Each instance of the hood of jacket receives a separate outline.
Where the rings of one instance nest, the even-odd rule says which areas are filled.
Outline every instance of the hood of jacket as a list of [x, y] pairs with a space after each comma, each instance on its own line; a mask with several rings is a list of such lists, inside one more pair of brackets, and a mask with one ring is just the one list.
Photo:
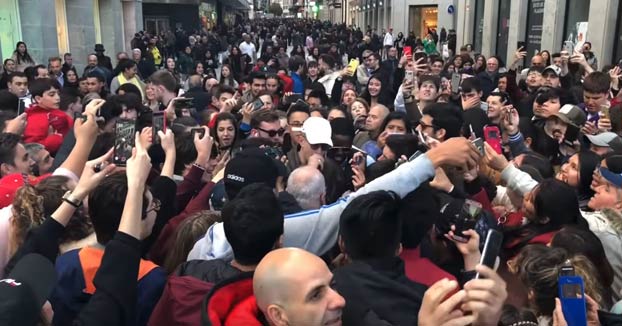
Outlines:
[[202, 325], [217, 326], [241, 325], [252, 326], [257, 326], [266, 325], [263, 315], [258, 309], [255, 298], [253, 294], [253, 272], [246, 272], [217, 284], [210, 292], [207, 297], [202, 306]]

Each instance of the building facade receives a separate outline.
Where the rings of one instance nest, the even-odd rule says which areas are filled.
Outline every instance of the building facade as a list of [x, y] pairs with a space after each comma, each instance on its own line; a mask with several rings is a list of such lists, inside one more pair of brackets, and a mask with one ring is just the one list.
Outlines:
[[419, 37], [424, 37], [429, 29], [436, 29], [440, 33], [441, 28], [457, 30], [457, 45], [472, 44], [476, 52], [489, 56], [496, 54], [507, 62], [511, 60], [519, 42], [525, 42], [529, 58], [541, 50], [548, 50], [552, 53], [560, 51], [568, 39], [575, 44], [581, 39], [591, 42], [593, 51], [601, 63], [617, 62], [622, 56], [622, 0], [343, 0], [349, 4], [341, 9], [345, 10], [345, 23], [365, 29], [369, 26], [379, 32], [392, 26], [395, 35], [401, 31], [406, 37], [410, 31]]
[[0, 0], [0, 59], [11, 58], [17, 42], [24, 41], [28, 46], [29, 53], [39, 63], [46, 64], [49, 57], [72, 53], [76, 67], [81, 74], [89, 53], [93, 52], [95, 44], [99, 43], [104, 45], [107, 55], [114, 59], [117, 52], [130, 51], [130, 42], [137, 31], [146, 30], [159, 33], [170, 29], [174, 31], [176, 27], [182, 27], [188, 30], [198, 29], [202, 26], [208, 28], [220, 23], [234, 21], [236, 15], [247, 15], [250, 5], [250, 0], [154, 0]]

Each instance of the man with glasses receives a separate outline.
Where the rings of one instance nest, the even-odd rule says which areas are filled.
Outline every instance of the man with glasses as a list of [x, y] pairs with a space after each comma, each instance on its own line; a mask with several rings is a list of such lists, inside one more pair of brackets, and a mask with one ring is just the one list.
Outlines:
[[278, 146], [282, 146], [283, 142], [283, 136], [285, 132], [285, 129], [281, 127], [279, 116], [276, 112], [267, 110], [262, 110], [253, 115], [251, 122], [251, 128], [250, 137], [263, 138], [270, 140]]
[[426, 137], [430, 137], [440, 142], [446, 141], [447, 139], [461, 136], [461, 132], [460, 130], [463, 124], [463, 114], [458, 107], [447, 103], [436, 103], [424, 108], [423, 115], [416, 129]]

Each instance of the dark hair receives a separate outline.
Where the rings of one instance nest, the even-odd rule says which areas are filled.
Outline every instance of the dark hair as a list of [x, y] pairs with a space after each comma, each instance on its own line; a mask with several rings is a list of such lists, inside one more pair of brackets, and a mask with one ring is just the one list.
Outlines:
[[210, 129], [210, 133], [214, 140], [217, 141], [220, 145], [220, 138], [219, 140], [217, 134], [218, 124], [222, 121], [230, 121], [233, 126], [234, 130], [234, 135], [232, 145], [235, 144], [238, 138], [238, 125], [237, 120], [234, 115], [228, 112], [222, 112], [217, 114], [216, 119], [215, 117], [214, 127]]
[[296, 103], [292, 103], [287, 111], [286, 116], [287, 114], [287, 118], [289, 121], [289, 117], [294, 113], [299, 112], [305, 113], [310, 116], [310, 110], [309, 105], [303, 102], [294, 102]]
[[29, 90], [31, 94], [33, 99], [38, 96], [43, 96], [44, 93], [52, 89], [61, 90], [60, 84], [55, 79], [45, 78], [40, 79], [36, 79], [29, 83]]
[[226, 203], [222, 211], [223, 226], [226, 237], [232, 248], [236, 262], [244, 265], [257, 265], [263, 257], [273, 249], [283, 232], [284, 219], [281, 207], [272, 189], [263, 183], [254, 183], [243, 188], [234, 199]]
[[97, 82], [103, 83], [106, 81], [105, 76], [101, 73], [97, 71], [93, 70], [94, 71], [89, 72], [86, 77], [89, 78], [95, 78], [99, 81]]
[[14, 167], [15, 163], [16, 148], [22, 138], [18, 135], [11, 133], [0, 133], [0, 164], [7, 164]]
[[272, 122], [279, 121], [279, 116], [276, 112], [267, 110], [261, 110], [252, 115], [251, 123], [251, 127], [255, 129], [258, 128], [261, 123], [262, 122], [266, 122], [270, 123]]
[[74, 103], [80, 99], [80, 95], [77, 89], [73, 88], [63, 88], [63, 89], [60, 93], [60, 102], [59, 107], [62, 111], [66, 111], [69, 109], [69, 105], [73, 104]]
[[126, 83], [121, 85], [120, 85], [116, 92], [117, 96], [119, 93], [119, 91], [123, 91], [126, 95], [128, 94], [132, 94], [136, 95], [140, 98], [142, 99], [142, 94], [139, 88], [135, 85], [131, 83]]
[[380, 129], [382, 131], [384, 131], [387, 126], [391, 121], [396, 120], [401, 120], [403, 123], [407, 134], [412, 134], [413, 130], [412, 125], [410, 120], [407, 116], [405, 112], [399, 111], [395, 111], [390, 113], [389, 113], [385, 119], [384, 120], [382, 125]]
[[441, 205], [439, 198], [436, 194], [436, 190], [428, 185], [430, 183], [424, 183], [404, 197], [399, 211], [402, 221], [402, 245], [406, 248], [417, 248], [435, 223], [438, 217], [440, 211]]
[[614, 279], [614, 271], [605, 253], [605, 250], [599, 238], [589, 229], [569, 225], [561, 229], [551, 240], [550, 245], [555, 248], [562, 248], [572, 255], [582, 255], [586, 257], [592, 262], [599, 272], [600, 279], [605, 289], [610, 289]]
[[380, 91], [377, 97], [377, 102], [384, 105], [389, 109], [393, 108], [394, 104], [393, 103], [394, 97], [392, 93], [392, 87], [387, 84], [387, 80], [383, 79], [381, 74], [378, 73], [371, 76], [367, 82], [367, 86], [361, 95], [361, 97], [367, 101], [370, 105], [370, 110], [372, 101], [371, 95], [369, 92], [369, 84], [373, 78], [379, 81], [381, 86]]
[[594, 195], [594, 191], [591, 189], [591, 185], [593, 177], [593, 173], [596, 168], [600, 165], [601, 157], [597, 154], [591, 151], [584, 150], [577, 153], [578, 157], [578, 161], [579, 181], [577, 187], [577, 194], [580, 200], [585, 200], [592, 197]]
[[169, 71], [165, 70], [158, 70], [152, 74], [149, 78], [150, 83], [157, 86], [163, 86], [167, 91], [172, 92], [176, 92], [178, 86], [175, 78]]
[[511, 105], [512, 103], [511, 99], [508, 93], [506, 92], [501, 91], [497, 92], [491, 92], [488, 97], [493, 96], [500, 97], [502, 103], [506, 105]]
[[120, 59], [117, 65], [117, 69], [119, 72], [123, 72], [127, 69], [129, 69], [135, 66], [136, 66], [136, 62], [132, 60], [128, 59]]
[[11, 73], [8, 77], [7, 83], [8, 82], [12, 83], [14, 78], [18, 77], [23, 78], [28, 78], [28, 77], [25, 73], [16, 71], [16, 72]]
[[217, 99], [220, 98], [221, 94], [226, 93], [233, 95], [235, 95], [236, 91], [230, 86], [221, 84], [212, 89], [212, 96], [216, 97]]
[[375, 191], [356, 198], [349, 203], [342, 213], [339, 222], [339, 233], [343, 242], [345, 253], [354, 260], [376, 258], [386, 258], [395, 256], [400, 245], [402, 221], [399, 212], [401, 201], [398, 195], [392, 192], [382, 191]]
[[460, 86], [460, 91], [466, 93], [468, 93], [472, 91], [478, 92], [482, 92], [483, 89], [481, 83], [478, 78], [468, 78], [463, 80]]
[[300, 67], [305, 67], [305, 62], [304, 58], [298, 55], [293, 55], [289, 60], [289, 70], [293, 72], [297, 71]]
[[[112, 239], [118, 228], [123, 211], [128, 190], [127, 179], [127, 175], [124, 172], [111, 175], [107, 177], [89, 194], [88, 201], [89, 216], [92, 222], [99, 243], [105, 245]], [[143, 197], [142, 212], [146, 211], [148, 203], [144, 194]]]
[[386, 140], [386, 146], [395, 154], [396, 158], [400, 158], [402, 156], [408, 158], [412, 155], [419, 149], [418, 140], [417, 136], [410, 134], [400, 135], [402, 134], [394, 134], [388, 136]]
[[438, 91], [440, 87], [441, 81], [440, 77], [435, 75], [424, 75], [420, 77], [419, 81], [419, 85], [421, 85], [425, 82], [430, 81], [428, 82], [432, 82], [436, 89]]
[[461, 136], [461, 129], [464, 122], [462, 110], [454, 105], [447, 103], [435, 103], [430, 105], [429, 105], [423, 110], [423, 114], [427, 114], [433, 118], [433, 122], [434, 130], [445, 129], [446, 134], [445, 139]]
[[187, 133], [175, 136], [176, 157], [174, 170], [176, 175], [182, 175], [183, 172], [186, 166], [190, 164], [196, 160], [198, 154], [196, 149], [194, 145], [193, 136]]
[[584, 92], [599, 94], [608, 93], [610, 88], [610, 78], [609, 74], [599, 71], [595, 71], [586, 76], [583, 83], [583, 88]]
[[319, 58], [321, 60], [332, 69], [333, 69], [335, 65], [335, 61], [334, 57], [328, 54], [321, 54]]
[[535, 152], [528, 152], [524, 154], [521, 166], [529, 165], [537, 170], [541, 176], [545, 179], [553, 177], [555, 173], [552, 165], [550, 161], [544, 156]]
[[[19, 107], [20, 101], [16, 95], [5, 89], [0, 91], [0, 112], [4, 112], [9, 111], [15, 113], [17, 113]], [[4, 124], [0, 124], [0, 131], [4, 128]]]
[[[22, 62], [29, 63], [34, 63], [34, 61], [28, 52], [27, 47], [27, 45], [23, 42], [21, 41], [16, 43], [16, 47], [14, 53], [14, 54], [17, 60], [18, 65], [24, 63]], [[20, 45], [24, 45], [25, 49], [26, 47], [24, 54], [21, 54], [18, 50], [18, 49]]]

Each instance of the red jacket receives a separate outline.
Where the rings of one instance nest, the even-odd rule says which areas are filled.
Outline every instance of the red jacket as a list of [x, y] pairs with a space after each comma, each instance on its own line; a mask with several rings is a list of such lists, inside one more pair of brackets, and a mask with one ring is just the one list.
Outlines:
[[[53, 155], [56, 153], [62, 144], [64, 136], [69, 132], [73, 125], [73, 119], [61, 110], [57, 109], [48, 110], [40, 107], [36, 104], [32, 104], [25, 112], [27, 115], [27, 124], [23, 136], [24, 143], [40, 143]], [[49, 129], [50, 125], [56, 131], [50, 135]]]
[[241, 325], [248, 326], [258, 326], [267, 325], [262, 314], [257, 306], [253, 291], [253, 285], [252, 280], [253, 276], [253, 272], [242, 273], [238, 276], [222, 282], [216, 285], [207, 296], [202, 309], [207, 312], [207, 320], [202, 319], [202, 325], [213, 326], [237, 326]]

